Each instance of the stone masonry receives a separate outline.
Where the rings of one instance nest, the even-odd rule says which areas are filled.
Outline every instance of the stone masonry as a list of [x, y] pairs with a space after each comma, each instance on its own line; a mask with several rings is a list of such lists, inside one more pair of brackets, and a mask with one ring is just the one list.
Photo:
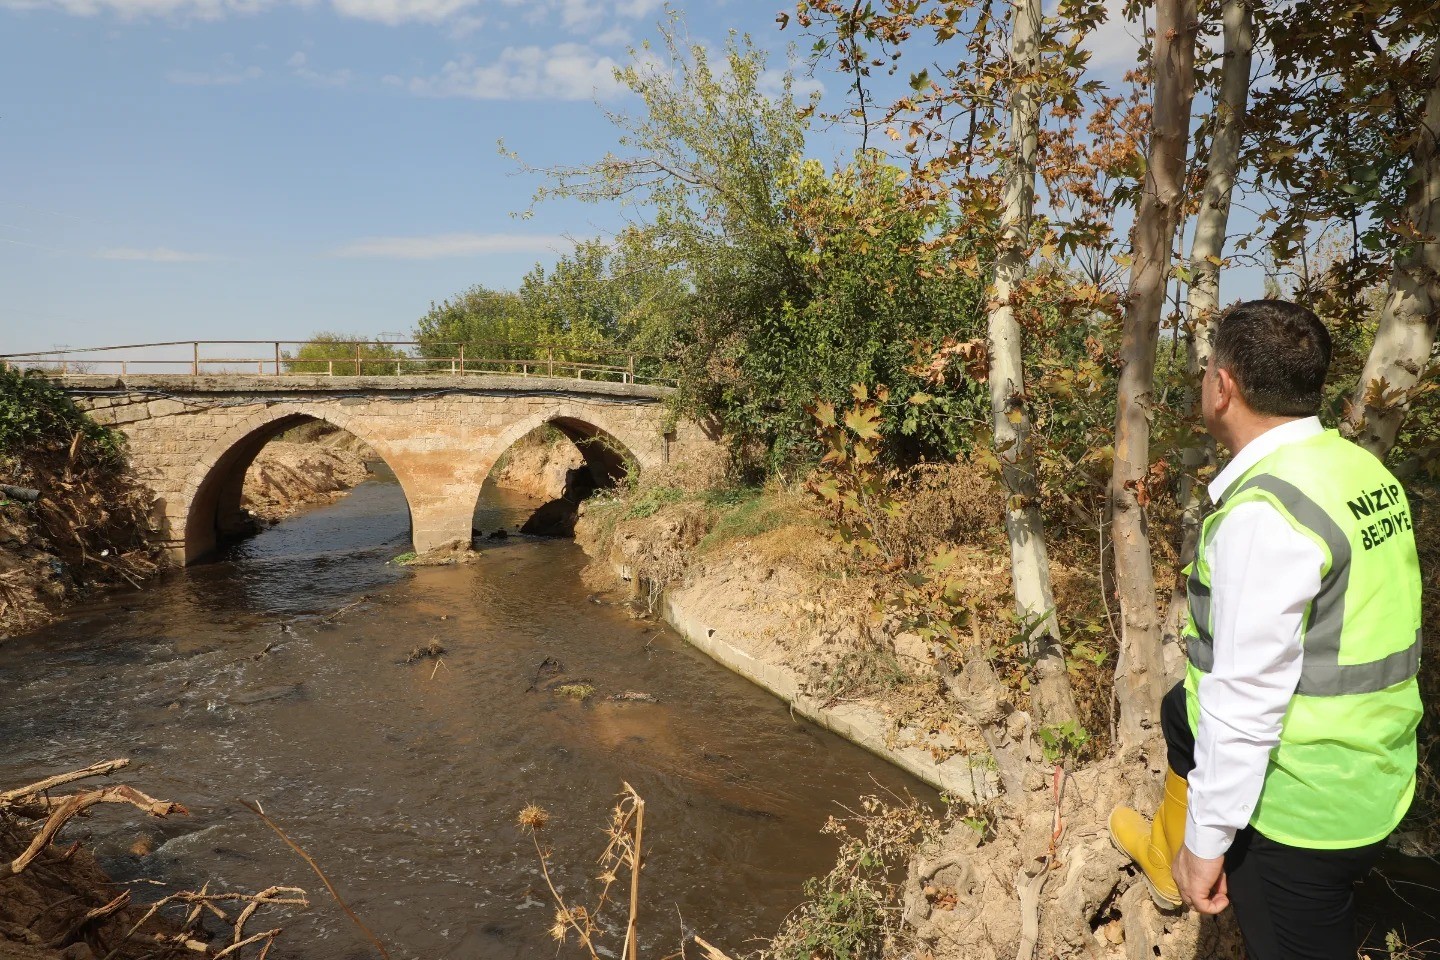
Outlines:
[[613, 457], [617, 447], [642, 470], [704, 453], [716, 440], [698, 425], [687, 421], [674, 422], [664, 402], [669, 388], [554, 378], [474, 375], [406, 377], [252, 376], [126, 376], [68, 375], [58, 381], [92, 417], [126, 433], [133, 467], [156, 494], [154, 515], [172, 558], [190, 564], [210, 553], [238, 515], [244, 472], [264, 444], [284, 430], [311, 419], [324, 420], [353, 434], [371, 446], [393, 470], [409, 502], [414, 549], [421, 552], [470, 539], [472, 513], [482, 485], [495, 461], [511, 444], [537, 427], [550, 422], [575, 440], [602, 439], [581, 447]]

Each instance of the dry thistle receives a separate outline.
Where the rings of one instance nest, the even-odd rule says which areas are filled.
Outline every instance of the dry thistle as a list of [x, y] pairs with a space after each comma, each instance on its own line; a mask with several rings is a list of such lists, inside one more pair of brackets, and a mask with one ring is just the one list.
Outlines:
[[562, 907], [556, 910], [555, 920], [549, 932], [552, 938], [559, 943], [564, 943], [567, 938], [568, 929], [573, 920], [568, 910]]
[[535, 804], [531, 803], [526, 805], [520, 812], [518, 816], [518, 823], [524, 829], [532, 831], [539, 831], [547, 825], [550, 815], [546, 810]]

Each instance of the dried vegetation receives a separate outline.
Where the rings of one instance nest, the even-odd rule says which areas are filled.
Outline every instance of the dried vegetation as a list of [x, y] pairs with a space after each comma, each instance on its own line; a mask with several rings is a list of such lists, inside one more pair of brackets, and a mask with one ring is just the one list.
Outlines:
[[[157, 571], [161, 558], [150, 540], [152, 498], [126, 466], [121, 436], [89, 420], [64, 394], [40, 376], [7, 371], [0, 373], [0, 484], [16, 489], [0, 494], [0, 638], [38, 628], [51, 620], [73, 598], [99, 586], [137, 585]], [[22, 499], [18, 491], [37, 491], [35, 500]]]
[[253, 929], [257, 912], [269, 906], [308, 907], [304, 889], [276, 885], [253, 894], [183, 890], [166, 893], [145, 904], [137, 901], [132, 891], [110, 881], [78, 840], [62, 848], [56, 840], [70, 823], [98, 804], [124, 804], [156, 818], [187, 814], [179, 803], [155, 799], [126, 784], [90, 786], [57, 795], [59, 788], [122, 771], [129, 763], [121, 758], [58, 775], [0, 793], [0, 952], [0, 960], [176, 960], [183, 957], [264, 960], [283, 928]]

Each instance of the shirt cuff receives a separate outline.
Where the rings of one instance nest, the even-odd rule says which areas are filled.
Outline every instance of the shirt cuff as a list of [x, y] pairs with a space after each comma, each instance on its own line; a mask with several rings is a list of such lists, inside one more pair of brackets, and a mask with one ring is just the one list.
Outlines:
[[1185, 837], [1185, 845], [1193, 855], [1201, 859], [1215, 859], [1223, 856], [1233, 843], [1236, 828], [1205, 826], [1198, 824], [1192, 819], [1187, 818]]

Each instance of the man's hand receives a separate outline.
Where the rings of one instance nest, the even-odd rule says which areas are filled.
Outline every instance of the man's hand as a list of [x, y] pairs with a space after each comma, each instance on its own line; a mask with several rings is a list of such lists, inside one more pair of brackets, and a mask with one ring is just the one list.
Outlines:
[[1219, 914], [1229, 905], [1226, 877], [1224, 871], [1224, 858], [1206, 859], [1198, 858], [1183, 844], [1172, 865], [1172, 873], [1183, 903], [1203, 914]]

